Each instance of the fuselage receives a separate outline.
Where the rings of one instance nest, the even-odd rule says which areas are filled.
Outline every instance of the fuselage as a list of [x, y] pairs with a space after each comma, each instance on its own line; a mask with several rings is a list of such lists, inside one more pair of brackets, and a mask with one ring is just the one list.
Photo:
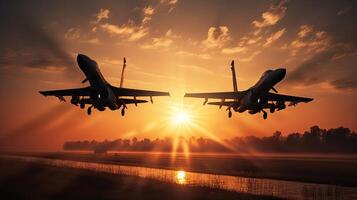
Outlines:
[[82, 54], [78, 54], [77, 59], [77, 61], [78, 65], [85, 75], [86, 76], [86, 80], [84, 81], [89, 81], [90, 85], [92, 89], [92, 93], [89, 100], [93, 105], [97, 109], [102, 111], [105, 110], [105, 107], [109, 107], [112, 111], [118, 109], [118, 106], [116, 101], [116, 97], [111, 89], [110, 85], [105, 79], [101, 73], [99, 69], [98, 64], [87, 56]]
[[278, 68], [280, 69], [272, 70], [268, 70], [265, 72], [263, 74], [256, 84], [247, 90], [246, 89], [246, 93], [243, 98], [236, 102], [238, 103], [233, 107], [235, 111], [242, 112], [249, 110], [251, 113], [258, 112], [265, 106], [266, 106], [267, 102], [266, 96], [271, 89], [278, 83], [283, 80], [286, 74], [286, 69], [282, 68]]

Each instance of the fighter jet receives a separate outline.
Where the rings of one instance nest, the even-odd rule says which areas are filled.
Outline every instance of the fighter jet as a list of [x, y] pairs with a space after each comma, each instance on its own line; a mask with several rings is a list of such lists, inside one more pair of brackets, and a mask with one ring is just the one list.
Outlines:
[[[202, 93], [186, 93], [185, 97], [202, 98], [206, 99], [203, 104], [216, 105], [220, 108], [224, 106], [227, 107], [228, 117], [231, 118], [232, 116], [232, 109], [236, 112], [241, 113], [247, 111], [251, 114], [254, 114], [262, 112], [263, 114], [263, 118], [267, 119], [268, 113], [263, 109], [269, 109], [271, 114], [277, 111], [282, 110], [286, 108], [285, 102], [290, 102], [287, 106], [294, 106], [301, 102], [305, 102], [306, 103], [311, 101], [314, 99], [310, 98], [292, 96], [281, 94], [276, 94], [279, 92], [273, 87], [278, 83], [283, 80], [286, 74], [286, 68], [281, 68], [273, 70], [268, 70], [263, 73], [261, 77], [255, 85], [246, 90], [242, 91], [238, 91], [234, 62], [233, 60], [231, 63], [231, 67], [233, 82], [233, 92], [224, 92]], [[208, 102], [208, 98], [217, 99], [221, 99], [221, 102]], [[270, 92], [271, 89], [274, 93]], [[227, 102], [226, 99], [230, 99]]]
[[[45, 96], [53, 96], [57, 97], [62, 101], [66, 101], [64, 97], [67, 96], [71, 97], [70, 102], [77, 107], [79, 105], [81, 109], [84, 109], [86, 104], [88, 104], [87, 112], [89, 116], [94, 108], [103, 112], [107, 107], [111, 110], [119, 110], [121, 107], [121, 115], [124, 116], [128, 104], [135, 104], [135, 106], [140, 103], [145, 103], [149, 101], [145, 100], [140, 100], [136, 98], [146, 96], [150, 97], [151, 104], [153, 101], [153, 96], [169, 96], [169, 92], [152, 91], [127, 88], [122, 87], [124, 79], [124, 71], [126, 67], [126, 59], [124, 59], [120, 83], [120, 87], [116, 87], [107, 82], [101, 73], [99, 68], [97, 62], [87, 56], [82, 54], [78, 54], [77, 60], [78, 65], [85, 75], [86, 78], [81, 82], [84, 83], [89, 82], [90, 86], [81, 88], [66, 89], [60, 90], [40, 91], [41, 94]], [[123, 98], [125, 97], [132, 97], [130, 98]]]

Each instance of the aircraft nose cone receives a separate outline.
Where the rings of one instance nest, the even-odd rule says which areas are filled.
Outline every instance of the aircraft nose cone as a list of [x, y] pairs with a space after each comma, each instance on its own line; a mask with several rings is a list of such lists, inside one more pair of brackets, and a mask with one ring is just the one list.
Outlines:
[[278, 69], [278, 72], [281, 77], [285, 77], [286, 73], [286, 69], [285, 68], [282, 68]]
[[283, 78], [284, 80], [284, 78], [286, 74], [286, 69], [284, 68], [280, 68], [275, 70], [277, 77], [278, 81], [281, 81]]
[[281, 76], [285, 76], [286, 74], [286, 69], [285, 68], [281, 68], [282, 69], [279, 69], [281, 74], [283, 75]]
[[78, 54], [77, 57], [77, 62], [79, 63], [84, 61], [86, 57], [86, 56], [82, 54]]
[[88, 56], [82, 54], [78, 54], [77, 57], [77, 62], [78, 64], [81, 68], [88, 64], [88, 63], [90, 59], [89, 60]]

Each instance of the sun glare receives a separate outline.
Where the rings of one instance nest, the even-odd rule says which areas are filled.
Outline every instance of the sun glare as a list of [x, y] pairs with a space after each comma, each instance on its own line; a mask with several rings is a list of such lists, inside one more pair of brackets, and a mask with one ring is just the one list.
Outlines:
[[179, 111], [177, 114], [176, 112], [172, 119], [173, 124], [177, 125], [181, 125], [186, 124], [190, 122], [190, 117], [188, 113], [182, 110], [183, 111]]
[[186, 175], [185, 171], [179, 170], [181, 171], [177, 171], [176, 176], [177, 182], [180, 184], [184, 184], [186, 180]]

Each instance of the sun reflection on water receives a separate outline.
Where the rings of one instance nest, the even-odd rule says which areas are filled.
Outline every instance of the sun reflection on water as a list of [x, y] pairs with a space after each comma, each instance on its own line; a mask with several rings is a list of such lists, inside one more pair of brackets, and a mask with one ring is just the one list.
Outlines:
[[185, 184], [186, 182], [186, 172], [182, 170], [178, 171], [177, 170], [176, 177], [177, 183], [181, 184]]

